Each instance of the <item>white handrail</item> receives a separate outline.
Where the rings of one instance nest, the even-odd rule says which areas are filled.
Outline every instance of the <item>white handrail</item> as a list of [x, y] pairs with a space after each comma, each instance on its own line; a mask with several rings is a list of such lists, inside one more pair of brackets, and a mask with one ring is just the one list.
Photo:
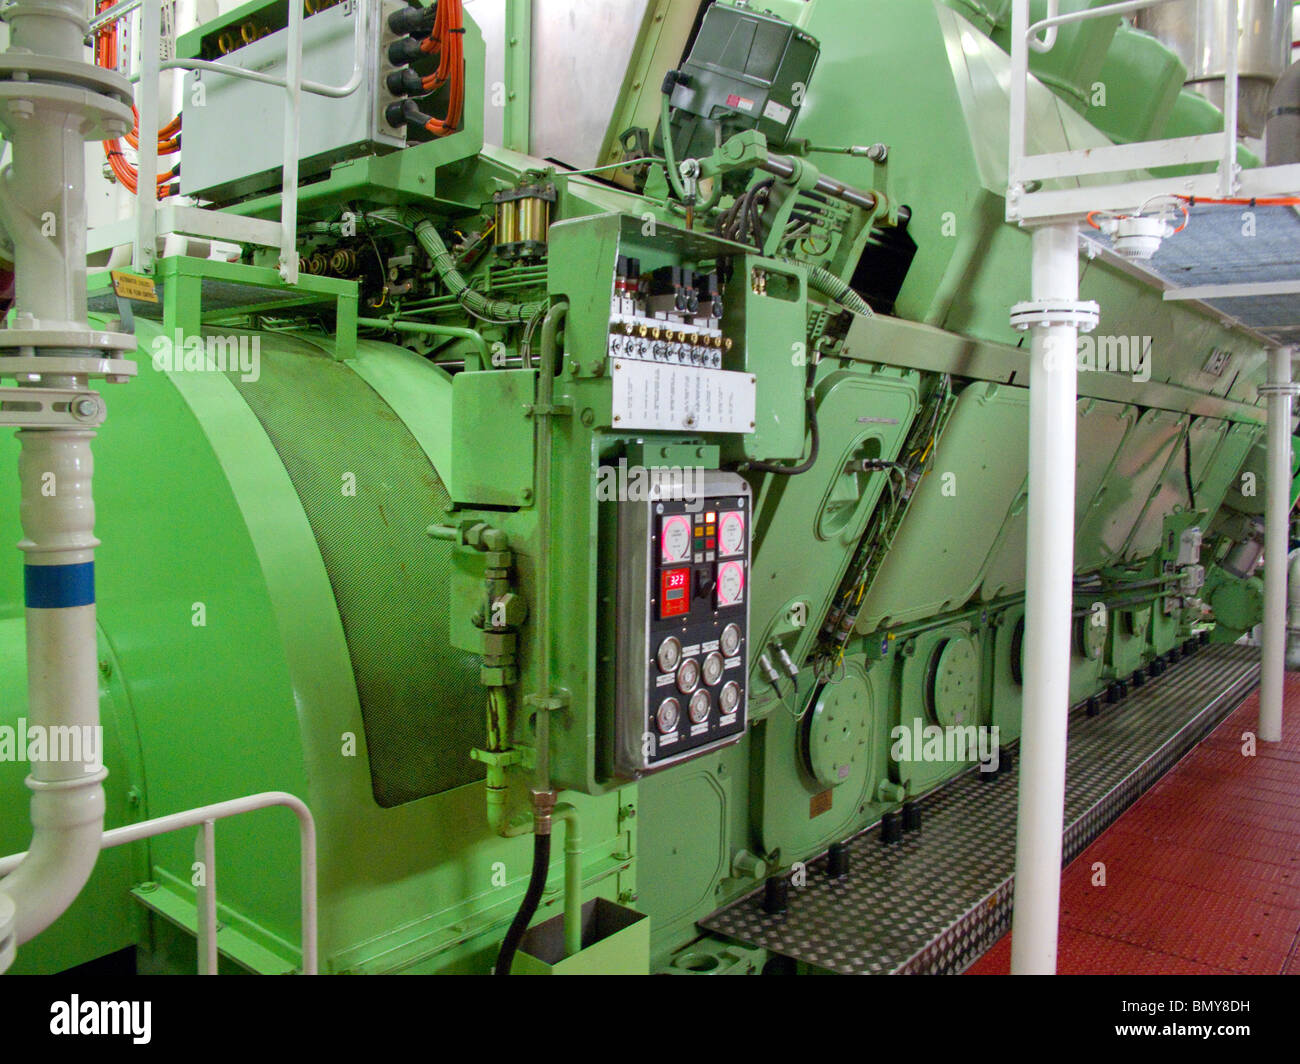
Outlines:
[[[331, 86], [302, 79], [302, 30], [304, 17], [302, 0], [287, 0], [286, 77], [280, 78], [227, 64], [194, 59], [160, 60], [156, 46], [142, 48], [139, 128], [143, 131], [158, 128], [158, 78], [163, 70], [189, 69], [262, 83], [285, 90], [285, 151], [281, 190], [280, 275], [289, 285], [298, 283], [296, 236], [298, 209], [298, 157], [301, 129], [301, 96], [303, 92], [333, 98], [343, 98], [357, 91], [364, 78], [366, 35], [372, 14], [372, 0], [356, 0], [356, 21], [353, 44], [354, 62], [351, 75], [343, 85]], [[156, 195], [157, 147], [155, 137], [141, 135], [138, 148], [137, 223], [133, 251], [133, 268], [149, 271], [156, 256]], [[142, 6], [142, 37], [145, 42], [160, 37], [161, 0], [138, 0], [128, 8], [126, 2], [102, 14], [107, 15], [120, 8], [123, 15], [136, 6]]]
[[[353, 93], [360, 87], [364, 71], [365, 47], [364, 37], [371, 13], [370, 8], [371, 0], [355, 0], [357, 7], [357, 20], [354, 30], [354, 63], [351, 75], [343, 85], [331, 86], [308, 80], [300, 80], [302, 91], [331, 98], [343, 98]], [[160, 63], [160, 70], [181, 69], [203, 71], [257, 82], [280, 88], [287, 88], [288, 78], [279, 78], [260, 72], [246, 69], [229, 64], [197, 59], [176, 58]], [[291, 22], [290, 27], [291, 39], [294, 29]], [[292, 39], [287, 46], [293, 48]], [[301, 34], [300, 26], [297, 32]]]
[[[1058, 12], [1059, 0], [1049, 0], [1049, 13], [1047, 17], [1029, 26], [1026, 36], [1033, 48], [1038, 34], [1045, 29], [1053, 30], [1060, 26], [1096, 18], [1128, 13], [1177, 1], [1178, 0], [1127, 0], [1097, 8], [1086, 8], [1062, 14]], [[1053, 45], [1044, 43], [1045, 47], [1034, 49], [1041, 51], [1049, 51]], [[1048, 37], [1054, 42], [1055, 36]]]
[[[287, 792], [263, 792], [112, 829], [102, 834], [100, 850], [124, 845], [185, 828], [209, 826], [200, 834], [200, 847], [211, 862], [204, 870], [207, 884], [215, 888], [215, 850], [207, 844], [211, 840], [210, 825], [214, 822], [265, 808], [286, 807], [294, 813], [299, 823], [301, 871], [302, 970], [304, 974], [319, 974], [316, 830], [311, 812], [302, 800]], [[196, 911], [206, 909], [206, 915], [199, 917], [199, 942], [200, 972], [206, 966], [215, 972], [215, 889], [196, 899]], [[0, 859], [0, 877], [15, 869], [27, 855], [22, 853]]]
[[[1300, 164], [1242, 170], [1237, 161], [1237, 122], [1239, 111], [1239, 57], [1236, 47], [1229, 47], [1225, 72], [1224, 128], [1221, 133], [1035, 154], [1028, 153], [1029, 51], [1047, 49], [1037, 34], [1065, 25], [1161, 6], [1175, 0], [1132, 0], [1063, 13], [1049, 6], [1049, 17], [1030, 24], [1029, 0], [1014, 0], [1012, 13], [1007, 210], [1008, 221], [1032, 225], [1085, 216], [1091, 210], [1130, 210], [1153, 196], [1177, 193], [1204, 198], [1246, 196], [1291, 195], [1300, 187]], [[1213, 172], [1185, 177], [1130, 181], [1043, 190], [1039, 186], [1043, 180], [1069, 180], [1090, 175], [1194, 164], [1203, 161], [1217, 163]], [[1240, 0], [1228, 0], [1224, 32], [1227, 42], [1238, 40]]]

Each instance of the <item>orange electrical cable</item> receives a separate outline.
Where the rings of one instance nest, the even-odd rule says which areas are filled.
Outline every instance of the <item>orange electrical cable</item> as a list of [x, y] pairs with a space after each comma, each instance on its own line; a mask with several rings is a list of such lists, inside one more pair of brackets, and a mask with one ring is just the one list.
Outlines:
[[436, 10], [434, 26], [429, 36], [421, 42], [421, 49], [431, 55], [439, 55], [439, 65], [433, 74], [423, 79], [423, 88], [431, 93], [446, 85], [450, 86], [446, 117], [430, 119], [425, 128], [436, 136], [444, 136], [454, 132], [459, 128], [463, 114], [465, 93], [464, 76], [464, 26], [462, 0], [441, 0]]
[[[109, 139], [101, 142], [110, 169], [120, 184], [132, 195], [138, 194], [139, 180], [138, 169], [127, 161], [117, 139]], [[115, 68], [117, 64], [117, 24], [100, 29], [96, 35], [95, 48], [96, 64], [106, 68]], [[179, 114], [157, 131], [157, 152], [160, 157], [174, 154], [182, 148], [179, 136], [182, 124]], [[179, 166], [173, 166], [170, 170], [155, 176], [156, 193], [159, 199], [176, 194], [177, 188], [170, 183], [179, 175]], [[134, 127], [123, 138], [131, 148], [139, 149], [139, 114], [133, 104]], [[97, 0], [97, 13], [106, 10], [116, 0]]]
[[1300, 206], [1300, 197], [1244, 198], [1227, 198], [1195, 197], [1179, 194], [1175, 197], [1186, 202], [1191, 206], [1198, 204], [1244, 206]]

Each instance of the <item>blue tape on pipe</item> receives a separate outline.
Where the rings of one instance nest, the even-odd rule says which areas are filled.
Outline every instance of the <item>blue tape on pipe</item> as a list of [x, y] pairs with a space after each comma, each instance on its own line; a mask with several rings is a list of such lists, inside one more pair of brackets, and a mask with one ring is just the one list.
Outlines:
[[25, 565], [25, 603], [28, 608], [43, 609], [73, 608], [95, 603], [93, 561], [81, 564], [45, 566]]

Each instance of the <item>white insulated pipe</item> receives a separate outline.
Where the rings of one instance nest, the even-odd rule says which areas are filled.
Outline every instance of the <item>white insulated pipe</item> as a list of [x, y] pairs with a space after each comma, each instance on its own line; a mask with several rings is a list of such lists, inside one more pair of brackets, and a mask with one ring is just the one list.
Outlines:
[[[47, 738], [45, 758], [30, 764], [32, 843], [22, 863], [0, 881], [0, 970], [7, 968], [15, 949], [41, 932], [62, 915], [87, 883], [98, 859], [105, 810], [103, 748], [99, 719], [99, 683], [93, 567], [94, 551], [91, 430], [47, 428], [19, 431], [20, 516], [25, 538], [18, 545], [24, 551], [29, 729], [40, 728]], [[31, 101], [7, 116], [14, 158], [0, 191], [0, 211], [13, 241], [16, 279], [15, 327], [66, 335], [90, 332], [86, 312], [84, 135], [96, 105], [72, 106], [34, 82]], [[60, 60], [70, 73], [83, 66], [89, 5], [83, 0], [19, 0], [4, 11], [11, 28], [10, 54]], [[68, 371], [28, 379], [40, 386], [85, 388], [87, 375]], [[98, 357], [79, 347], [33, 345], [36, 355]]]
[[[1028, 512], [1023, 707], [1011, 969], [1014, 974], [1055, 974], [1056, 967], [1069, 692], [1073, 586], [1076, 446], [1077, 325], [1046, 324], [1033, 326], [1031, 353]], [[1032, 247], [1032, 299], [1070, 305], [1078, 303], [1078, 226], [1070, 222], [1034, 229]]]
[[1287, 628], [1287, 587], [1292, 474], [1292, 350], [1280, 347], [1269, 352], [1267, 384], [1263, 390], [1267, 397], [1267, 446], [1265, 498], [1265, 559], [1260, 702], [1258, 737], [1262, 742], [1279, 742], [1282, 736], [1283, 698]]
[[94, 507], [91, 491], [93, 468], [89, 430], [41, 430], [19, 431], [21, 496], [20, 515], [25, 536], [18, 546], [25, 554], [25, 577], [29, 732], [39, 727], [47, 737], [47, 759], [31, 763], [27, 785], [32, 790], [31, 813], [34, 832], [28, 855], [15, 871], [0, 882], [0, 893], [14, 901], [17, 945], [24, 944], [55, 921], [79, 895], [97, 862], [105, 812], [103, 746], [99, 720], [99, 686], [93, 577]]

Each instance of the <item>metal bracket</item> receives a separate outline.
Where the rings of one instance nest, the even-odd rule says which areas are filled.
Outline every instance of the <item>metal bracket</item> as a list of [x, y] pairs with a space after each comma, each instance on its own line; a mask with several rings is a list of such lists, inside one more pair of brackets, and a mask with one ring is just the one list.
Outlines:
[[98, 393], [89, 390], [6, 387], [0, 389], [0, 426], [16, 428], [90, 428], [102, 424], [106, 416], [105, 402]]
[[1046, 300], [1020, 302], [1011, 308], [1010, 325], [1018, 331], [1027, 331], [1036, 327], [1076, 327], [1082, 332], [1092, 332], [1100, 320], [1100, 307], [1095, 301]]

